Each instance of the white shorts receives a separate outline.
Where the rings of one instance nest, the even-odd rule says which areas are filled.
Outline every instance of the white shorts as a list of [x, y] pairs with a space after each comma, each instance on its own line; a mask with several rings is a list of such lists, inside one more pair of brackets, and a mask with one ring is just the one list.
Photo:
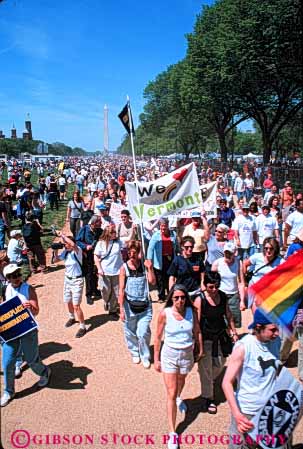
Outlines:
[[64, 299], [64, 303], [68, 303], [72, 301], [73, 305], [78, 305], [81, 303], [84, 284], [84, 279], [82, 276], [81, 278], [69, 279], [65, 276], [64, 283], [64, 293], [63, 295]]
[[185, 375], [189, 373], [192, 369], [194, 365], [193, 346], [185, 349], [178, 349], [172, 348], [164, 344], [162, 348], [161, 355], [161, 371], [165, 373], [177, 373]]

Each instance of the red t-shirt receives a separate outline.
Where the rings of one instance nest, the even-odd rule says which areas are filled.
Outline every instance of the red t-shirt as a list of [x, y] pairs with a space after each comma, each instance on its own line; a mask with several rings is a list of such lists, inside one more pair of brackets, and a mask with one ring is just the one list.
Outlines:
[[173, 254], [173, 245], [170, 236], [168, 236], [168, 237], [163, 234], [162, 235], [162, 255], [165, 256], [172, 256]]

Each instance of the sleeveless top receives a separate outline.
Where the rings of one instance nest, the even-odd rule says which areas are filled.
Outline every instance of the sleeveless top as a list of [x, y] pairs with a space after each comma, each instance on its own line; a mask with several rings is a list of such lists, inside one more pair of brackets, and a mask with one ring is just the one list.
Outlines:
[[147, 281], [142, 263], [140, 263], [139, 267], [135, 270], [129, 268], [126, 262], [123, 265], [126, 275], [126, 281], [125, 292], [127, 300], [131, 302], [134, 301], [139, 301], [148, 302], [148, 290]]
[[280, 341], [279, 337], [272, 341], [267, 343], [262, 343], [253, 335], [249, 334], [236, 343], [235, 348], [243, 344], [245, 353], [244, 357], [243, 366], [238, 376], [237, 385], [236, 398], [242, 413], [253, 415], [257, 413], [264, 404], [264, 399], [270, 394], [277, 375], [277, 368], [281, 362], [278, 359]]
[[8, 300], [16, 296], [18, 296], [20, 299], [22, 303], [28, 302], [29, 298], [29, 289], [30, 285], [25, 282], [24, 282], [17, 288], [14, 287], [10, 284], [8, 284], [6, 288], [5, 295], [5, 299]]
[[215, 306], [210, 305], [203, 292], [201, 296], [201, 311], [200, 326], [203, 339], [212, 341], [212, 357], [218, 357], [219, 343], [220, 343], [221, 350], [224, 357], [228, 356], [232, 350], [232, 343], [226, 331], [227, 326], [226, 317], [226, 308], [227, 298], [225, 293], [219, 290], [218, 293], [220, 297], [220, 303]]
[[176, 319], [173, 315], [172, 309], [173, 308], [169, 307], [164, 309], [166, 316], [166, 320], [164, 340], [164, 344], [171, 348], [178, 349], [183, 349], [190, 348], [193, 344], [193, 311], [191, 307], [187, 307], [186, 309], [184, 318], [180, 321]]

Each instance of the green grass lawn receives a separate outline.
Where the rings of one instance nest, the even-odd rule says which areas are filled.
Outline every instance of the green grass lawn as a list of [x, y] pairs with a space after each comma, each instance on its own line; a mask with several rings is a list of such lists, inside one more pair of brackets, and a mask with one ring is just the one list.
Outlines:
[[[59, 201], [59, 211], [55, 210], [51, 211], [50, 209], [49, 202], [46, 206], [46, 209], [43, 213], [43, 234], [41, 237], [43, 247], [46, 251], [51, 245], [55, 237], [52, 233], [50, 226], [55, 225], [59, 230], [64, 226], [67, 213], [67, 207], [68, 201]], [[12, 220], [11, 225], [11, 229], [21, 229], [22, 224], [20, 220]], [[31, 182], [35, 189], [38, 185], [38, 174], [34, 171], [31, 178]], [[67, 198], [70, 199], [75, 188], [74, 184], [68, 184]], [[25, 279], [29, 274], [29, 270], [28, 265], [23, 265], [22, 271]], [[7, 178], [7, 173], [4, 171], [3, 182], [6, 182]]]

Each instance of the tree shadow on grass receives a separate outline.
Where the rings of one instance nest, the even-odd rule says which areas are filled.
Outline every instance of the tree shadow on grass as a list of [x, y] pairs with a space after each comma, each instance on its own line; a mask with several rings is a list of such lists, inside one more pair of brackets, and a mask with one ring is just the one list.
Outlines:
[[[79, 390], [84, 389], [87, 384], [87, 379], [88, 375], [92, 373], [92, 370], [84, 366], [78, 366], [80, 367], [73, 366], [73, 362], [66, 360], [62, 360], [49, 365], [48, 366], [52, 369], [52, 373], [49, 385], [45, 388], [57, 389], [62, 390]], [[41, 390], [36, 384], [17, 393], [16, 394], [15, 398], [18, 399], [34, 394], [35, 394]]]

